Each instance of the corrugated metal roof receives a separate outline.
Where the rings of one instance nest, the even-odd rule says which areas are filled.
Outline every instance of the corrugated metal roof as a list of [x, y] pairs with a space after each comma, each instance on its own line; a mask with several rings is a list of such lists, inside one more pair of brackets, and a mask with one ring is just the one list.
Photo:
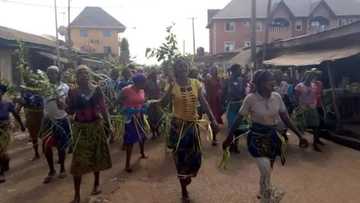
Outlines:
[[72, 27], [79, 28], [101, 28], [116, 29], [122, 32], [126, 29], [124, 25], [105, 11], [102, 8], [98, 7], [86, 7], [73, 21], [70, 26]]
[[23, 32], [13, 29], [1, 26], [0, 27], [0, 39], [2, 39], [14, 41], [21, 41], [35, 44], [48, 46], [51, 47], [56, 47], [56, 41], [50, 40], [40, 36], [28, 33]]
[[350, 46], [346, 47], [331, 49], [324, 49], [320, 50], [318, 49], [306, 51], [297, 52], [285, 53], [279, 56], [263, 62], [264, 64], [277, 66], [304, 66], [319, 65], [324, 62], [329, 61], [334, 61], [346, 58], [360, 54], [360, 46]]
[[[251, 18], [251, 4], [252, 0], [232, 0], [225, 8], [218, 12], [219, 13], [212, 18], [214, 19], [226, 19]], [[325, 1], [333, 11], [337, 15], [341, 16], [346, 15], [360, 15], [360, 0], [325, 0]], [[307, 17], [311, 12], [320, 2], [320, 0], [283, 0], [295, 17]], [[257, 0], [257, 18], [266, 18], [266, 11], [268, 0]], [[273, 0], [273, 9], [282, 0]]]

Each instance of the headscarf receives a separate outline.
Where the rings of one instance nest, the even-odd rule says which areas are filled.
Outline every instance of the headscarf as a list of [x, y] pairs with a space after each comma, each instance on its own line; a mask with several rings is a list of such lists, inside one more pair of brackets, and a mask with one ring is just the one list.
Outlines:
[[51, 66], [50, 66], [46, 69], [49, 70], [53, 70], [57, 72], [59, 72], [59, 68], [57, 66], [53, 65]]
[[135, 74], [132, 78], [132, 79], [135, 84], [142, 83], [146, 81], [146, 78], [144, 74]]

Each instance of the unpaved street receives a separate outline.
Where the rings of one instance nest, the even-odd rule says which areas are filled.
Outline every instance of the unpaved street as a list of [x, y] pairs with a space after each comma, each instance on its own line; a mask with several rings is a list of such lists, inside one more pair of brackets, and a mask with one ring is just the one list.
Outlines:
[[[297, 147], [293, 139], [289, 147], [288, 162], [284, 168], [277, 162], [273, 175], [273, 184], [287, 192], [282, 202], [295, 203], [356, 203], [360, 201], [359, 193], [360, 189], [360, 152], [328, 142], [323, 153], [316, 153], [310, 149], [302, 150]], [[93, 179], [91, 175], [84, 176], [82, 194], [83, 202], [105, 202], [128, 203], [172, 203], [180, 202], [180, 189], [176, 178], [174, 165], [170, 155], [165, 152], [164, 142], [161, 140], [149, 141], [146, 149], [150, 159], [144, 160], [137, 160], [138, 149], [135, 150], [134, 161], [135, 166], [133, 174], [128, 174], [123, 171], [125, 154], [120, 149], [120, 144], [112, 145], [113, 168], [101, 174], [103, 194], [98, 197], [89, 197]], [[203, 141], [204, 160], [202, 168], [198, 176], [189, 187], [191, 198], [195, 203], [224, 202], [234, 203], [243, 202], [257, 202], [256, 197], [259, 176], [256, 165], [245, 149], [245, 140], [242, 139], [241, 155], [233, 155], [227, 171], [216, 168], [222, 156], [221, 147], [213, 148], [209, 142]], [[34, 162], [30, 161], [32, 155], [31, 146], [26, 143], [26, 138], [13, 142], [10, 152], [12, 157], [11, 170], [7, 175], [7, 182], [0, 186], [0, 203], [69, 203], [72, 198], [72, 180], [70, 176], [63, 180], [57, 180], [47, 185], [41, 183], [47, 172], [47, 167], [44, 158]], [[71, 157], [68, 157], [68, 166]]]

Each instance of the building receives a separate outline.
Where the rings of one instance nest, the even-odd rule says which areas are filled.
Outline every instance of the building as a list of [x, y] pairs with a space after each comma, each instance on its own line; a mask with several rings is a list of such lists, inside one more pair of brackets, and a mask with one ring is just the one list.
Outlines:
[[70, 27], [71, 38], [74, 47], [80, 49], [81, 52], [98, 54], [105, 55], [110, 55], [119, 56], [119, 34], [125, 31], [125, 26], [101, 8], [99, 7], [87, 7], [71, 22]]
[[[305, 34], [323, 31], [332, 28], [349, 24], [360, 19], [360, 1], [354, 0], [273, 0], [271, 14], [272, 22], [269, 31], [269, 38], [270, 42], [276, 40], [294, 37]], [[251, 4], [252, 0], [232, 0], [223, 10], [208, 10], [208, 22], [210, 50], [211, 55], [225, 52], [231, 52], [237, 49], [251, 46]], [[261, 44], [264, 42], [267, 7], [268, 0], [257, 0], [257, 20], [256, 24], [257, 38], [257, 44]]]
[[[19, 73], [16, 67], [18, 60], [18, 54], [16, 50], [19, 48], [19, 42], [23, 42], [22, 43], [24, 47], [27, 51], [26, 60], [28, 66], [33, 69], [41, 69], [45, 70], [49, 66], [55, 64], [55, 60], [57, 59], [56, 52], [56, 40], [51, 40], [44, 37], [28, 33], [23, 32], [6, 27], [0, 26], [0, 80], [4, 80], [10, 83], [14, 84], [18, 84], [19, 80]], [[60, 57], [60, 63], [65, 64], [69, 62], [66, 58]], [[61, 52], [63, 52], [63, 48], [61, 46]]]

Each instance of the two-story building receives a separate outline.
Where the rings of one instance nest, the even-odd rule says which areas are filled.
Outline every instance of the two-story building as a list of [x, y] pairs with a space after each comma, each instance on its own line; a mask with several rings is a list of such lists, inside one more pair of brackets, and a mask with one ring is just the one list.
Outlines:
[[79, 49], [83, 52], [104, 55], [110, 55], [119, 56], [119, 34], [125, 31], [125, 26], [101, 8], [99, 7], [86, 7], [72, 22], [70, 25], [71, 40], [74, 47]]
[[[270, 42], [275, 40], [288, 38], [315, 32], [323, 31], [332, 28], [348, 24], [360, 20], [360, 1], [356, 0], [273, 0], [270, 13], [272, 21], [270, 25], [269, 34], [269, 38]], [[230, 52], [240, 48], [251, 46], [251, 8], [252, 0], [233, 0], [223, 9], [219, 10], [213, 9], [208, 11], [208, 25], [209, 33], [210, 53], [214, 55], [219, 53]], [[268, 0], [257, 0], [257, 13], [256, 28], [257, 44], [263, 44], [265, 36], [265, 26], [267, 15], [267, 6]]]

